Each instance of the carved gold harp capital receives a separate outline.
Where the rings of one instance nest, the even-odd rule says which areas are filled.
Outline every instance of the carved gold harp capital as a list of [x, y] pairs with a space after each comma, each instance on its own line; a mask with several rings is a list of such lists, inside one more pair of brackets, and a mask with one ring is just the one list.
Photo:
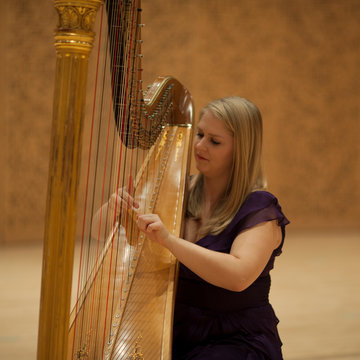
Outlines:
[[55, 0], [54, 2], [58, 15], [58, 25], [55, 34], [55, 46], [58, 52], [74, 52], [80, 54], [89, 55], [92, 48], [95, 36], [93, 28], [97, 12], [99, 8], [103, 3], [103, 0], [88, 0], [90, 1], [70, 0], [66, 1], [60, 0]]

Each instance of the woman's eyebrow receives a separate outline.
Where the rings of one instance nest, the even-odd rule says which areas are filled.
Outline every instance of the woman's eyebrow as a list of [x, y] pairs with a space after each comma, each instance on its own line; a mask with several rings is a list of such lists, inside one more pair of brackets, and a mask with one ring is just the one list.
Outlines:
[[[218, 134], [212, 133], [207, 133], [209, 136], [213, 137], [224, 138], [224, 136]], [[204, 132], [204, 130], [199, 126], [197, 126], [196, 129], [198, 131]]]
[[[207, 133], [207, 135], [211, 137], [224, 138], [222, 135], [211, 133]], [[201, 130], [202, 132], [202, 130], [198, 128], [197, 130]]]
[[208, 135], [213, 136], [211, 137], [224, 138], [222, 135], [209, 133]]
[[[224, 137], [222, 135], [211, 133], [207, 133], [208, 135], [213, 136], [220, 137]], [[200, 130], [200, 131], [204, 132], [204, 131], [201, 127], [197, 126], [196, 129], [196, 130]]]

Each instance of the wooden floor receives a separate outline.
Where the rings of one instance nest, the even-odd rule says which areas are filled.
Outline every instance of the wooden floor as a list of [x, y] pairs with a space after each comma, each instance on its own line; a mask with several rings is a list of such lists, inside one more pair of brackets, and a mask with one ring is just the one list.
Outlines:
[[[326, 233], [322, 232], [289, 232], [283, 254], [276, 262], [272, 277], [273, 281], [271, 299], [277, 314], [280, 319], [279, 330], [284, 344], [283, 351], [285, 360], [360, 360], [360, 232], [343, 233], [339, 231]], [[26, 246], [0, 246], [0, 360], [28, 360], [36, 358], [36, 346], [41, 270], [41, 255], [42, 250], [40, 245]]]

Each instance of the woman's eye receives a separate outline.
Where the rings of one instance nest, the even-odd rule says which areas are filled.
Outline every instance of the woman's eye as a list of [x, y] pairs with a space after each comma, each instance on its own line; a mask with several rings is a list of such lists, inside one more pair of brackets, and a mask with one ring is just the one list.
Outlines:
[[202, 138], [204, 135], [203, 134], [198, 132], [196, 135], [198, 136], [196, 137]]
[[214, 145], [218, 145], [221, 144], [217, 141], [213, 139], [211, 139], [211, 141]]

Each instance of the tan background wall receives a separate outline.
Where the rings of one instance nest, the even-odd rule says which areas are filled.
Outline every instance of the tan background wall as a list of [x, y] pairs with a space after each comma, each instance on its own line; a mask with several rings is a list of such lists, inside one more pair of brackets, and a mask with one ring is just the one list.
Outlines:
[[[211, 99], [229, 95], [245, 96], [256, 103], [263, 113], [265, 131], [264, 156], [270, 188], [279, 198], [294, 228], [360, 228], [360, 152], [359, 83], [360, 3], [356, 0], [143, 0], [144, 77], [144, 84], [152, 82], [157, 75], [171, 74], [183, 82], [193, 95], [197, 111]], [[31, 2], [27, 0], [14, 0], [0, 3], [1, 44], [1, 70], [0, 197], [0, 242], [29, 241], [42, 239], [46, 189], [55, 57], [52, 32], [56, 24], [56, 15], [51, 1]]]

